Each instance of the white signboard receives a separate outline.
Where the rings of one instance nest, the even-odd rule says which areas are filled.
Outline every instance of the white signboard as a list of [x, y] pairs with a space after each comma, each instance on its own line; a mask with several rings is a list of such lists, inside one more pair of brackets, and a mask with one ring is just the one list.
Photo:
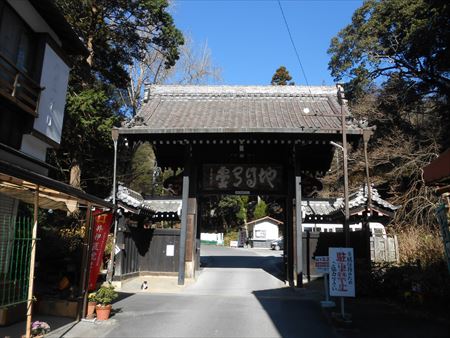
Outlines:
[[166, 256], [174, 256], [174, 245], [166, 245]]
[[330, 296], [351, 297], [355, 297], [355, 286], [354, 263], [354, 257], [353, 248], [329, 248], [329, 258], [330, 290]]
[[230, 241], [230, 247], [238, 247], [238, 241]]
[[316, 256], [315, 259], [315, 268], [317, 273], [326, 274], [330, 273], [329, 272], [329, 257], [327, 256]]

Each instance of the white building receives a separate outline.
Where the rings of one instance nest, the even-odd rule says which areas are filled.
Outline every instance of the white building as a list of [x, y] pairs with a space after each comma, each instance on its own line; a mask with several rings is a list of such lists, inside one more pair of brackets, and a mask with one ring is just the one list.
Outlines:
[[268, 216], [253, 221], [247, 223], [247, 228], [249, 232], [249, 239], [252, 247], [266, 247], [270, 248], [270, 245], [272, 241], [279, 239], [280, 233], [279, 226], [284, 223], [279, 221]]
[[[306, 199], [302, 200], [302, 217], [303, 221], [302, 225], [303, 231], [334, 232], [338, 232], [343, 231], [344, 207], [344, 198], [336, 198], [334, 199]], [[398, 207], [391, 204], [381, 198], [377, 190], [371, 187], [371, 204], [369, 207], [372, 214], [370, 218], [369, 227], [372, 235], [386, 236], [386, 231], [385, 227], [393, 217], [395, 211]], [[367, 187], [362, 187], [356, 193], [349, 195], [350, 224], [349, 225], [350, 231], [355, 231], [362, 230], [362, 222], [367, 205], [368, 199]]]

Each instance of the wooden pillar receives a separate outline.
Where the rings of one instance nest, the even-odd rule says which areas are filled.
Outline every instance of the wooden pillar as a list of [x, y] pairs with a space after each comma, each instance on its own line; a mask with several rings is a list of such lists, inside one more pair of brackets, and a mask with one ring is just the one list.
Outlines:
[[[88, 202], [86, 213], [86, 230], [83, 242], [82, 263], [81, 277], [79, 283], [80, 287], [81, 311], [81, 318], [84, 318], [86, 315], [87, 299], [88, 293], [88, 284], [89, 276], [90, 262], [92, 243], [93, 232], [92, 219], [92, 205]], [[77, 318], [79, 321], [80, 317], [80, 311], [78, 311]]]
[[185, 273], [185, 277], [190, 278], [194, 278], [195, 260], [195, 253], [196, 231], [197, 209], [197, 202], [196, 198], [189, 198], [188, 201], [187, 223], [186, 238], [186, 258]]
[[287, 273], [286, 277], [288, 282], [290, 286], [294, 286], [294, 272], [296, 249], [296, 241], [294, 238], [294, 226], [294, 211], [293, 207], [295, 192], [295, 171], [294, 173], [295, 160], [294, 153], [295, 149], [293, 145], [289, 149], [292, 156], [288, 159], [287, 164], [287, 184], [286, 211], [286, 227], [285, 250], [287, 257]]
[[32, 315], [33, 301], [34, 274], [35, 265], [35, 261], [37, 238], [38, 215], [39, 203], [39, 185], [36, 185], [35, 195], [34, 202], [34, 216], [32, 232], [31, 251], [30, 263], [29, 278], [28, 290], [27, 305], [27, 310], [26, 333], [26, 338], [32, 337], [31, 336]]
[[125, 216], [123, 215], [121, 216], [117, 216], [119, 217], [118, 222], [118, 226], [116, 240], [116, 244], [121, 250], [116, 254], [115, 261], [113, 280], [121, 280], [122, 274], [123, 257], [124, 253], [124, 242], [125, 220]]
[[181, 221], [180, 238], [179, 261], [178, 281], [178, 285], [184, 285], [185, 275], [185, 269], [186, 247], [186, 242], [188, 211], [188, 205], [189, 183], [189, 175], [183, 175], [182, 200]]
[[345, 247], [350, 247], [350, 239], [349, 220], [350, 216], [349, 209], [349, 195], [348, 172], [348, 162], [347, 145], [347, 141], [346, 120], [344, 106], [345, 102], [345, 97], [342, 85], [338, 85], [338, 96], [340, 104], [341, 115], [342, 139], [343, 162], [344, 188], [344, 204], [345, 216], [343, 225], [343, 229], [345, 240]]
[[[301, 176], [296, 174], [295, 181], [295, 217], [296, 239], [296, 258], [295, 256], [296, 264], [296, 283], [297, 287], [303, 287], [303, 241], [302, 237], [303, 232], [302, 221], [302, 210], [301, 203], [302, 205], [301, 182]], [[309, 258], [307, 256], [307, 261]]]
[[293, 259], [292, 261], [293, 253], [293, 233], [292, 235], [293, 229], [293, 217], [292, 198], [288, 195], [285, 200], [286, 200], [285, 213], [286, 213], [285, 218], [285, 225], [286, 232], [284, 238], [284, 248], [286, 260], [285, 262], [286, 266], [286, 280], [290, 286], [293, 286]]
[[197, 201], [197, 214], [195, 226], [195, 241], [194, 262], [194, 277], [196, 277], [200, 269], [200, 257], [201, 243], [200, 239], [201, 235], [201, 229], [203, 222], [204, 221], [202, 216], [203, 214], [204, 203], [205, 203], [204, 199], [199, 198]]
[[364, 158], [365, 158], [366, 183], [367, 187], [367, 201], [366, 205], [365, 216], [362, 225], [364, 236], [364, 244], [366, 260], [366, 268], [368, 272], [371, 270], [371, 260], [370, 237], [370, 221], [372, 214], [372, 193], [370, 177], [369, 166], [368, 153], [367, 149], [368, 147], [368, 143], [373, 132], [371, 130], [365, 129], [363, 132]]
[[190, 183], [191, 161], [191, 150], [189, 145], [186, 145], [185, 154], [185, 165], [183, 173], [182, 198], [181, 222], [180, 237], [179, 259], [178, 280], [178, 285], [184, 285], [185, 275], [186, 248], [186, 244], [188, 221], [188, 214], [189, 192]]

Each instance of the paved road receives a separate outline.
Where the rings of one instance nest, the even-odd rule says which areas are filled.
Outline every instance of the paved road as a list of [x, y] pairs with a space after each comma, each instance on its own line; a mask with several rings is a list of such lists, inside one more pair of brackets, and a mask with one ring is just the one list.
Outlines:
[[282, 266], [281, 252], [257, 249], [226, 248], [205, 246], [202, 250], [202, 261], [205, 266], [196, 283], [185, 288], [182, 292], [175, 294], [155, 294], [143, 293], [131, 294], [113, 305], [119, 311], [109, 321], [92, 323], [81, 322], [63, 336], [67, 337], [228, 337], [318, 337], [323, 338], [334, 337], [334, 333], [324, 318], [312, 292], [303, 290], [295, 291], [286, 287], [283, 281], [279, 279]]

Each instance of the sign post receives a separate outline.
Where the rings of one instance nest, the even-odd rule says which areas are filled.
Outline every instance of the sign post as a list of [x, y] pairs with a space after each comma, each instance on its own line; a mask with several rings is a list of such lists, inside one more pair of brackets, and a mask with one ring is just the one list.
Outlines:
[[330, 287], [330, 296], [334, 296], [341, 297], [341, 313], [343, 321], [349, 321], [349, 316], [345, 314], [344, 305], [344, 297], [355, 297], [355, 285], [354, 262], [354, 257], [353, 248], [329, 248], [329, 255]]
[[316, 256], [315, 259], [315, 268], [317, 273], [322, 273], [324, 277], [324, 281], [325, 299], [324, 301], [321, 301], [321, 306], [325, 308], [335, 307], [335, 303], [329, 299], [329, 285], [328, 281], [329, 269], [329, 257], [327, 256]]

